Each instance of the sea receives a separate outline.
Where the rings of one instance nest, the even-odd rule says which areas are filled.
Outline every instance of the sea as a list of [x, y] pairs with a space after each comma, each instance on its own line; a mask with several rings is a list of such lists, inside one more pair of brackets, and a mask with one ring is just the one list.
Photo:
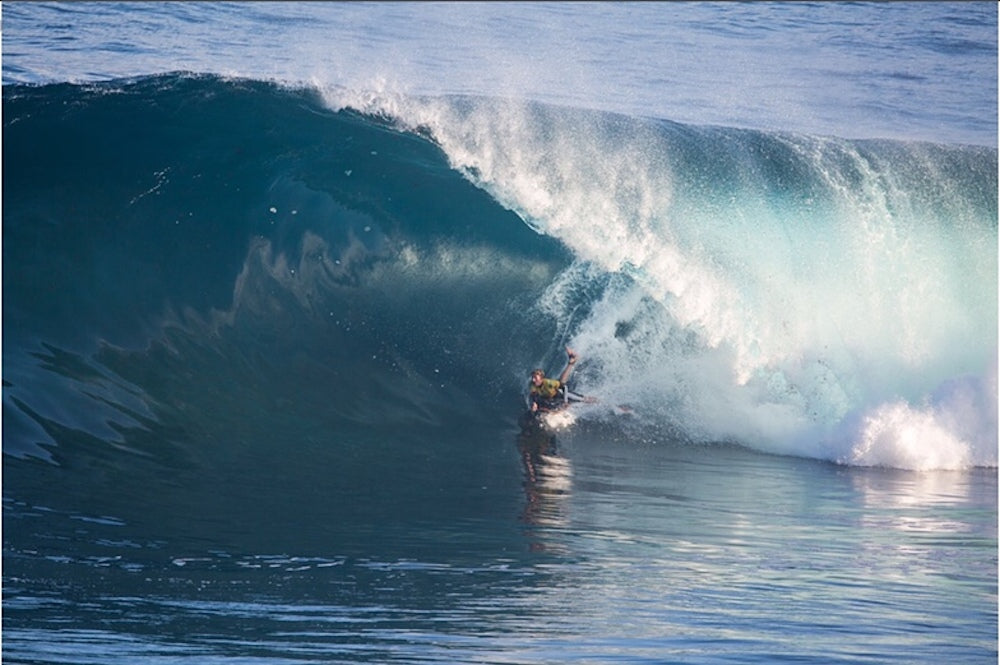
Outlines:
[[[2, 662], [11, 664], [302, 665], [314, 663], [719, 664], [986, 664], [998, 662], [997, 2], [20, 2], [2, 3]], [[535, 366], [558, 377], [570, 347], [579, 357], [568, 382], [592, 401], [573, 405], [559, 425], [525, 416], [528, 376]]]

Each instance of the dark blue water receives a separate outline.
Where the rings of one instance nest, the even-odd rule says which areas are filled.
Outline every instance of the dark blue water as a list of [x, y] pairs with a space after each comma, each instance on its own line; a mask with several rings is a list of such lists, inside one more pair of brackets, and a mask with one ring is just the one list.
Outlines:
[[[646, 662], [980, 663], [997, 661], [996, 148], [976, 127], [996, 120], [972, 112], [940, 135], [905, 141], [893, 133], [801, 131], [756, 107], [757, 123], [692, 124], [685, 115], [595, 107], [552, 84], [547, 95], [507, 96], [462, 84], [468, 65], [434, 58], [413, 69], [420, 94], [358, 88], [333, 77], [305, 86], [213, 74], [228, 61], [297, 33], [302, 51], [321, 43], [317, 29], [341, 30], [345, 53], [374, 43], [410, 45], [463, 26], [448, 6], [429, 5], [424, 31], [393, 38], [412, 10], [408, 5], [321, 6], [310, 22], [309, 5], [93, 5], [85, 17], [71, 5], [5, 6], [3, 124], [3, 659], [11, 663]], [[567, 343], [581, 354], [573, 382], [599, 402], [574, 409], [575, 423], [559, 430], [519, 425], [529, 368], [561, 369]], [[949, 62], [961, 48], [979, 64], [981, 4], [920, 6], [939, 21], [934, 35], [906, 29], [920, 12], [901, 14], [889, 33]], [[606, 6], [604, 18], [542, 4], [549, 26], [621, 27], [646, 35], [640, 6]], [[750, 14], [709, 30], [692, 14], [674, 43], [709, 38], [743, 46], [765, 34], [763, 15]], [[173, 26], [178, 42], [227, 34], [217, 55], [190, 56], [198, 74], [155, 74], [171, 58], [160, 24]], [[831, 48], [840, 29], [771, 4], [792, 34], [809, 33]], [[144, 37], [79, 49], [132, 10], [126, 33]], [[948, 98], [932, 67], [921, 74], [930, 101]], [[649, 92], [651, 69], [638, 67], [626, 87]], [[917, 125], [933, 126], [949, 112], [935, 102]], [[501, 35], [500, 14], [468, 33]], [[451, 68], [456, 87], [442, 90], [427, 82]], [[678, 22], [683, 14], [652, 13], [646, 18]], [[861, 4], [863, 25], [876, 6]]]
[[996, 146], [997, 136], [997, 6], [991, 1], [884, 4], [880, 2], [628, 3], [505, 2], [465, 6], [449, 3], [410, 5], [406, 3], [213, 2], [136, 6], [99, 2], [81, 6], [64, 3], [11, 3], [5, 11], [3, 81], [23, 83], [100, 80], [181, 70], [337, 86], [365, 93], [468, 94], [538, 101], [691, 123], [803, 132], [852, 138], [889, 138]]

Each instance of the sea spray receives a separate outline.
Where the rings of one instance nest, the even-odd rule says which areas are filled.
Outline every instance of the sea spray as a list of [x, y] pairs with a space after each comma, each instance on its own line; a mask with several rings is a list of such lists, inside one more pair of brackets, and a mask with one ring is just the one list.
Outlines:
[[[731, 440], [769, 451], [826, 458], [846, 463], [922, 469], [996, 465], [996, 279], [996, 152], [985, 148], [835, 138], [693, 126], [497, 100], [408, 98], [381, 93], [360, 101], [327, 96], [333, 107], [354, 105], [434, 138], [456, 168], [540, 232], [556, 237], [573, 251], [577, 262], [549, 287], [538, 306], [565, 322], [580, 304], [580, 290], [603, 291], [574, 325], [573, 342], [588, 356], [577, 379], [611, 400], [632, 402], [698, 440]], [[941, 399], [955, 385], [962, 385], [961, 398]]]
[[[7, 452], [48, 458], [71, 435], [137, 450], [150, 445], [144, 428], [199, 431], [216, 417], [192, 408], [192, 384], [213, 394], [235, 384], [246, 393], [226, 407], [250, 416], [270, 404], [295, 402], [328, 432], [363, 421], [440, 423], [451, 414], [517, 409], [529, 368], [554, 362], [564, 342], [582, 352], [576, 386], [603, 399], [594, 418], [630, 404], [641, 437], [733, 442], [760, 450], [865, 465], [948, 469], [996, 465], [996, 153], [993, 149], [837, 139], [690, 125], [493, 99], [336, 95], [257, 82], [171, 75], [102, 85], [5, 88], [5, 156], [22, 166], [4, 175], [5, 415], [10, 427]], [[148, 133], [140, 149], [122, 138], [121, 117], [134, 118]], [[392, 417], [379, 417], [370, 396], [393, 394]], [[356, 389], [344, 377], [378, 377]]]

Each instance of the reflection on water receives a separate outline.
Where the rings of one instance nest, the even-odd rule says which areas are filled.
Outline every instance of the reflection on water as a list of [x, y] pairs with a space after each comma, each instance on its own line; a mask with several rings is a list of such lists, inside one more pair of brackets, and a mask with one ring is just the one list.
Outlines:
[[[996, 470], [934, 475], [840, 467], [808, 460], [762, 455], [734, 447], [624, 441], [603, 435], [607, 431], [580, 422], [570, 432], [525, 426], [515, 438], [523, 469], [508, 466], [512, 432], [498, 433], [506, 476], [499, 493], [488, 495], [469, 469], [439, 503], [440, 484], [414, 482], [384, 500], [348, 485], [319, 499], [342, 499], [343, 508], [312, 506], [298, 493], [294, 507], [314, 526], [308, 536], [287, 519], [277, 529], [255, 520], [262, 538], [207, 538], [207, 522], [185, 537], [157, 522], [147, 530], [126, 513], [55, 509], [9, 497], [5, 501], [4, 662], [174, 662], [188, 655], [211, 665], [251, 660], [374, 663], [518, 662], [527, 665], [558, 662], [808, 663], [904, 662], [925, 665], [996, 662]], [[311, 449], [307, 460], [329, 473], [328, 461]], [[217, 505], [213, 525], [238, 512]], [[6, 466], [22, 477], [29, 461]], [[381, 464], [393, 482], [408, 477]], [[303, 467], [294, 468], [296, 480], [309, 479]], [[292, 514], [271, 510], [264, 518]]]
[[933, 505], [955, 505], [968, 501], [970, 492], [970, 473], [962, 471], [940, 471], [910, 472], [876, 469], [868, 473], [860, 472], [852, 474], [851, 479], [856, 489], [865, 499], [865, 504], [882, 506], [891, 505], [899, 507], [917, 507]]
[[[536, 419], [528, 417], [521, 421], [521, 430], [516, 440], [523, 467], [524, 477], [525, 503], [521, 519], [531, 526], [544, 528], [563, 527], [568, 524], [567, 503], [572, 487], [572, 467], [570, 461], [559, 454], [555, 435]], [[554, 544], [534, 541], [542, 534], [533, 533], [532, 550], [553, 550]]]
[[907, 472], [877, 469], [857, 471], [850, 476], [853, 486], [866, 508], [865, 522], [874, 526], [902, 531], [944, 535], [969, 531], [973, 526], [967, 518], [967, 507], [979, 505], [984, 481], [993, 478], [987, 485], [996, 488], [995, 470]]
[[882, 469], [854, 470], [850, 477], [861, 508], [859, 527], [867, 537], [859, 543], [859, 549], [866, 561], [877, 562], [884, 578], [909, 583], [927, 583], [932, 578], [958, 579], [992, 577], [995, 590], [995, 558], [984, 568], [981, 552], [996, 551], [997, 528], [995, 502], [996, 470], [906, 472]]

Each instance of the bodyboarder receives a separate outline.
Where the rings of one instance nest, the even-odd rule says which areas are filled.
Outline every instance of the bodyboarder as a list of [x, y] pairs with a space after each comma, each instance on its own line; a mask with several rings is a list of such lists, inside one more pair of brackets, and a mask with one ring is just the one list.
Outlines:
[[575, 352], [567, 346], [566, 350], [568, 361], [558, 379], [546, 378], [544, 371], [540, 369], [533, 369], [529, 385], [529, 399], [531, 412], [556, 410], [564, 406], [563, 390], [566, 390], [565, 384], [578, 358]]

